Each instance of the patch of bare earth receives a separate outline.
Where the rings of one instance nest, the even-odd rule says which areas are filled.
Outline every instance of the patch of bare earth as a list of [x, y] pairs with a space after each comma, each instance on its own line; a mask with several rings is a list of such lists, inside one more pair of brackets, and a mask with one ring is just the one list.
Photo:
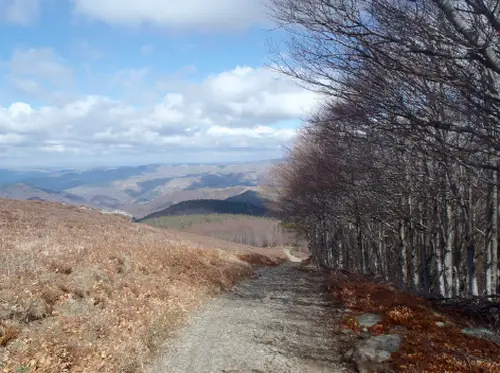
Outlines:
[[188, 311], [196, 307], [205, 299], [233, 286], [235, 282], [251, 273], [250, 263], [277, 264], [282, 258], [281, 254], [234, 244], [229, 245], [213, 239], [204, 242], [204, 238], [194, 236], [187, 238], [171, 232], [129, 222], [126, 217], [106, 214], [79, 207], [41, 202], [0, 200], [0, 333], [0, 372], [141, 372], [156, 350], [184, 319]]

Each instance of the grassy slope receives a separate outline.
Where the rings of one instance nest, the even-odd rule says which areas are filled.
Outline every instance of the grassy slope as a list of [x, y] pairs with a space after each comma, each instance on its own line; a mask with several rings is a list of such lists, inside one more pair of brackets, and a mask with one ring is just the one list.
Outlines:
[[274, 219], [263, 217], [256, 217], [244, 215], [224, 214], [195, 214], [193, 215], [167, 216], [145, 219], [142, 222], [155, 227], [178, 230], [190, 228], [201, 224], [212, 223], [219, 223], [221, 224], [228, 220], [240, 220], [263, 221], [268, 223], [278, 221]]
[[259, 253], [252, 248], [193, 235], [184, 235], [129, 222], [126, 218], [85, 209], [43, 202], [0, 200], [0, 333], [0, 364], [5, 372], [142, 372], [145, 363], [182, 320], [187, 310], [199, 304], [201, 300], [229, 287], [240, 278], [250, 273], [248, 261], [276, 263], [279, 259], [269, 251]]
[[141, 222], [155, 227], [178, 230], [185, 232], [189, 232], [205, 236], [209, 236], [239, 243], [262, 247], [285, 246], [291, 246], [299, 244], [295, 234], [284, 230], [280, 225], [280, 221], [276, 219], [264, 217], [257, 217], [244, 215], [222, 214], [197, 214], [195, 215], [173, 216], [165, 216], [147, 219]]

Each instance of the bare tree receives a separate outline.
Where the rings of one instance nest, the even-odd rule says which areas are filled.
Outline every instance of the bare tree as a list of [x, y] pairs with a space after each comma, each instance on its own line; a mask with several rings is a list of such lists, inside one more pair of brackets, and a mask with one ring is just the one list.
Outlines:
[[424, 294], [446, 296], [493, 294], [499, 287], [498, 250], [498, 180], [500, 141], [498, 134], [500, 119], [498, 27], [497, 3], [478, 0], [466, 0], [454, 3], [442, 0], [417, 1], [305, 0], [272, 0], [274, 17], [290, 35], [283, 49], [274, 49], [274, 68], [299, 80], [304, 86], [325, 94], [325, 107], [313, 117], [290, 155], [275, 173], [280, 187], [280, 205], [287, 216], [308, 235], [312, 252], [319, 265], [341, 267], [391, 278]]

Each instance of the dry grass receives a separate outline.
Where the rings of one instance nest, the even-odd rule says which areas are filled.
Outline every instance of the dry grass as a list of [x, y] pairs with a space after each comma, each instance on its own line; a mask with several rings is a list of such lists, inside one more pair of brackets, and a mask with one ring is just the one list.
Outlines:
[[[460, 332], [462, 328], [468, 326], [468, 320], [453, 312], [442, 310], [436, 311], [430, 303], [414, 295], [402, 292], [389, 285], [374, 283], [363, 277], [352, 275], [346, 276], [332, 275], [328, 282], [329, 292], [333, 298], [352, 310], [352, 314], [346, 318], [343, 326], [351, 328], [357, 331], [358, 327], [354, 321], [353, 316], [367, 312], [376, 312], [382, 315], [381, 323], [369, 329], [372, 334], [392, 333], [395, 327], [403, 328], [404, 340], [400, 350], [392, 355], [390, 362], [392, 368], [395, 372], [414, 373], [500, 373], [500, 346], [486, 340], [467, 336]], [[445, 326], [438, 326], [436, 322], [444, 322]]]
[[296, 234], [282, 228], [279, 220], [272, 218], [230, 214], [205, 214], [201, 215], [165, 216], [145, 220], [144, 223], [148, 224], [154, 227], [172, 229], [188, 232], [200, 235], [212, 237], [237, 243], [259, 247], [275, 247], [292, 246], [299, 243]]
[[281, 259], [279, 254], [195, 236], [185, 238], [171, 232], [131, 223], [123, 216], [107, 215], [77, 207], [40, 202], [0, 200], [0, 333], [0, 372], [141, 372], [150, 357], [175, 330], [190, 309], [196, 306], [204, 299], [232, 286], [236, 281], [252, 272], [249, 263], [275, 264]]

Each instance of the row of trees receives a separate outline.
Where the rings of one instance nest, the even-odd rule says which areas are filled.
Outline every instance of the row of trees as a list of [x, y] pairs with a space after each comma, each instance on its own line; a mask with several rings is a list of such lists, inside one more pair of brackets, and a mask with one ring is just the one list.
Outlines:
[[288, 157], [275, 171], [279, 204], [282, 214], [308, 237], [312, 254], [319, 265], [357, 270], [395, 280], [423, 294], [447, 297], [497, 294], [500, 285], [498, 261], [498, 173], [500, 169], [500, 94], [500, 1], [480, 0], [272, 0], [272, 15], [290, 35], [284, 44], [275, 46], [273, 67], [298, 79], [304, 86], [325, 94], [325, 104], [310, 119]]

